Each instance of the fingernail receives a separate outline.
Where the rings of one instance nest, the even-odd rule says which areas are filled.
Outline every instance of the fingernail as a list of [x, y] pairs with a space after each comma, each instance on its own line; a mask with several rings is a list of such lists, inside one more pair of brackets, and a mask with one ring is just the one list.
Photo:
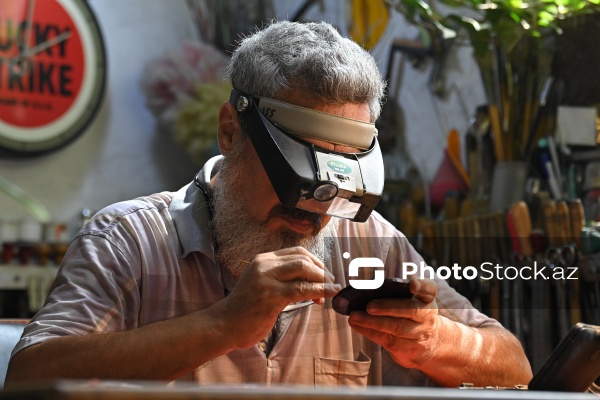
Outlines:
[[352, 322], [359, 322], [362, 320], [362, 316], [360, 313], [356, 312], [352, 312], [349, 317], [349, 321]]
[[335, 277], [330, 271], [326, 270], [325, 271], [327, 275], [332, 281], [332, 283], [335, 279]]
[[419, 280], [415, 280], [415, 285], [414, 283], [415, 288], [415, 291], [420, 291], [422, 286], [422, 284]]

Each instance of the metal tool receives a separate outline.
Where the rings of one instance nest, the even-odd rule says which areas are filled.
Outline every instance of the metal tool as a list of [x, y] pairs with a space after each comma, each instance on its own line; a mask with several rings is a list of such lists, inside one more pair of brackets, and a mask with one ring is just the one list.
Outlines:
[[[567, 258], [574, 255], [574, 249], [570, 247], [563, 248], [560, 244], [560, 231], [558, 225], [558, 217], [557, 206], [555, 202], [551, 201], [544, 206], [544, 219], [549, 245], [545, 257], [546, 264], [551, 271], [557, 268], [563, 268], [561, 267], [571, 261]], [[569, 317], [569, 311], [566, 307], [566, 286], [563, 280], [552, 279], [554, 294], [554, 306], [557, 328], [557, 337], [553, 338], [556, 340], [565, 336], [570, 328]]]
[[[583, 205], [581, 199], [568, 200], [568, 204], [570, 217], [571, 236], [570, 237], [575, 246], [575, 262], [581, 261], [582, 237], [581, 233], [585, 223], [585, 218]], [[571, 294], [571, 324], [574, 325], [582, 320], [581, 295], [579, 276], [579, 267], [575, 272], [574, 280], [569, 280], [569, 286]]]
[[[519, 267], [529, 266], [532, 262], [533, 250], [531, 244], [530, 237], [532, 228], [530, 215], [527, 205], [524, 201], [517, 201], [511, 206], [508, 216], [509, 229], [513, 242], [513, 259]], [[524, 341], [528, 334], [528, 317], [525, 308], [527, 303], [526, 298], [524, 280], [519, 276], [512, 281], [513, 289], [512, 307], [513, 319], [515, 322], [515, 335]], [[519, 273], [523, 274], [523, 268]]]

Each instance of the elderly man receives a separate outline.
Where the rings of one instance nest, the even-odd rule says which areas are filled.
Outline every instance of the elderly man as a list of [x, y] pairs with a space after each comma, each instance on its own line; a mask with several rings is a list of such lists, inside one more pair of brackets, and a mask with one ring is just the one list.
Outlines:
[[378, 118], [384, 85], [373, 58], [355, 43], [341, 36], [328, 24], [277, 22], [242, 40], [227, 69], [233, 88], [231, 99], [220, 108], [218, 141], [222, 156], [210, 160], [191, 183], [176, 193], [165, 192], [106, 207], [89, 222], [72, 242], [45, 306], [33, 319], [13, 352], [6, 383], [27, 379], [72, 378], [195, 380], [201, 383], [240, 383], [334, 385], [458, 385], [464, 381], [480, 385], [528, 384], [532, 373], [519, 341], [495, 321], [477, 311], [443, 281], [414, 279], [409, 283], [413, 298], [371, 300], [366, 310], [342, 316], [331, 307], [331, 298], [348, 284], [350, 260], [361, 256], [381, 259], [387, 277], [399, 276], [401, 263], [422, 261], [403, 235], [372, 210], [381, 194], [383, 170], [373, 122]]

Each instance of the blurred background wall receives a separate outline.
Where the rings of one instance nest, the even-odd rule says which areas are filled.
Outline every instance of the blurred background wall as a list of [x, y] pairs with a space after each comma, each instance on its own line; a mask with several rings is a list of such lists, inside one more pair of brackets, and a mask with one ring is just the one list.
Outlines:
[[[199, 165], [157, 124], [156, 119], [147, 109], [140, 83], [144, 69], [151, 60], [179, 47], [184, 41], [199, 38], [186, 0], [89, 0], [103, 33], [108, 61], [108, 81], [103, 105], [87, 131], [71, 144], [56, 152], [35, 158], [14, 160], [0, 159], [0, 176], [17, 185], [48, 208], [55, 223], [68, 223], [70, 235], [79, 227], [81, 210], [86, 209], [96, 211], [111, 203], [163, 190], [175, 190], [191, 180]], [[393, 179], [406, 173], [407, 160], [429, 180], [433, 177], [441, 161], [448, 131], [454, 128], [461, 132], [466, 132], [469, 115], [484, 99], [477, 67], [470, 56], [471, 48], [465, 44], [451, 48], [444, 70], [447, 94], [444, 98], [437, 98], [426, 88], [433, 62], [427, 59], [418, 66], [406, 61], [401, 76], [393, 75], [390, 89], [400, 93], [397, 110], [402, 128], [402, 140], [396, 141], [395, 150], [386, 156], [388, 178]], [[386, 74], [392, 41], [399, 38], [414, 39], [418, 36], [417, 27], [407, 23], [402, 15], [393, 11], [382, 37], [370, 51], [378, 61], [382, 74]], [[306, 11], [304, 20], [327, 20], [348, 35], [347, 4], [344, 0], [326, 0]], [[0, 221], [30, 218], [26, 210], [14, 200], [0, 195]], [[285, 0], [274, 0], [272, 4], [277, 18], [285, 20], [297, 12], [301, 2]], [[398, 69], [398, 62], [405, 55], [397, 53], [394, 70]]]

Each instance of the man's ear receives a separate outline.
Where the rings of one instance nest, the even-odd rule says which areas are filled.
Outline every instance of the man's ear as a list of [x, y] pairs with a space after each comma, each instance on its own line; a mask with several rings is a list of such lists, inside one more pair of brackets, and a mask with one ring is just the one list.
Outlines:
[[218, 142], [221, 154], [226, 155], [232, 147], [236, 145], [242, 138], [242, 134], [237, 111], [230, 102], [224, 102], [221, 107], [219, 113]]

